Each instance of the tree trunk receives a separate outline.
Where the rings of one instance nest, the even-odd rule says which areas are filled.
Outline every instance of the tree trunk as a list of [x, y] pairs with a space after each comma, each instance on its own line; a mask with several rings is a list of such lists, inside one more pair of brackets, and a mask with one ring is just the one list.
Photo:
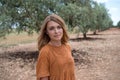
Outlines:
[[71, 27], [75, 27], [73, 25], [73, 20], [72, 16], [69, 16], [69, 23]]
[[96, 29], [93, 33], [93, 35], [96, 35]]
[[86, 33], [83, 33], [83, 38], [86, 39], [87, 38]]
[[36, 21], [36, 24], [37, 32], [39, 32], [41, 28], [40, 26], [40, 22], [38, 21]]

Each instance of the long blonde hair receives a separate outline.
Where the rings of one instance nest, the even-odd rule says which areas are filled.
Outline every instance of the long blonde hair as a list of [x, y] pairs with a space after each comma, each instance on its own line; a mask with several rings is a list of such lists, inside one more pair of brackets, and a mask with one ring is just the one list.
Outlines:
[[68, 42], [69, 38], [65, 27], [66, 27], [64, 20], [59, 16], [55, 14], [50, 14], [52, 15], [47, 16], [44, 21], [41, 27], [40, 34], [38, 38], [38, 50], [40, 51], [42, 47], [46, 45], [46, 43], [47, 45], [50, 40], [49, 36], [46, 34], [47, 23], [50, 21], [53, 21], [61, 25], [61, 26], [63, 30], [63, 36], [61, 40], [62, 44], [64, 44]]

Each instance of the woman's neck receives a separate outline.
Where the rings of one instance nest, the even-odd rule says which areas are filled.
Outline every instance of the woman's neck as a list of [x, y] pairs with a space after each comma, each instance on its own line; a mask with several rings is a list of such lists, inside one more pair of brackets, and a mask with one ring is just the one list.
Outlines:
[[56, 46], [61, 46], [62, 45], [61, 41], [50, 41], [49, 44]]

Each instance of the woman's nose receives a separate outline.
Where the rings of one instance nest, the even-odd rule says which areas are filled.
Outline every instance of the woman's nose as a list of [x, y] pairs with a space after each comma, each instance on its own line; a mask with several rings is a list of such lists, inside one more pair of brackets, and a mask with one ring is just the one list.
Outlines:
[[57, 27], [56, 29], [55, 27], [55, 33], [59, 32], [58, 31]]

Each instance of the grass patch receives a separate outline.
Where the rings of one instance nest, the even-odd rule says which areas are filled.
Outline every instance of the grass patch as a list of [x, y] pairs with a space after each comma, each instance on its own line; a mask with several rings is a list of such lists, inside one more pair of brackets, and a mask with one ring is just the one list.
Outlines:
[[13, 46], [17, 46], [17, 44], [0, 44], [0, 47], [3, 48], [7, 48]]
[[0, 38], [0, 47], [4, 47], [15, 46], [19, 44], [23, 44], [35, 42], [37, 41], [38, 34], [36, 33], [32, 34], [34, 35], [29, 35], [25, 32], [23, 32], [19, 34], [17, 33], [12, 33], [6, 36], [6, 38]]

